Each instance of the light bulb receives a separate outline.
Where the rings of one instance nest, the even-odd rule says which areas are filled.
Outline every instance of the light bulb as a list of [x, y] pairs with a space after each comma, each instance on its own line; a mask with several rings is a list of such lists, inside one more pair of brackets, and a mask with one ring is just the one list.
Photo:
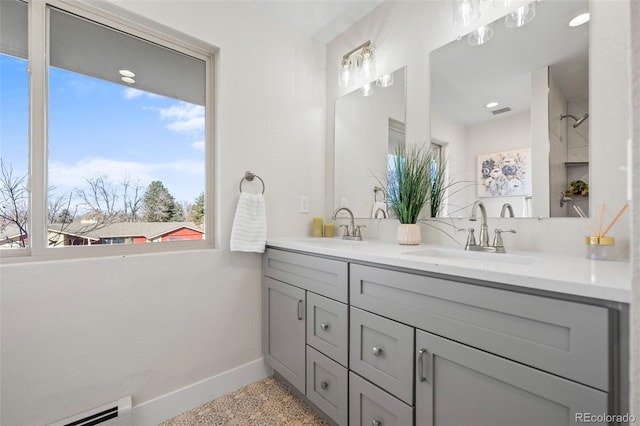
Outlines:
[[480, 18], [480, 13], [478, 0], [453, 0], [453, 16], [454, 26], [459, 27], [468, 28]]
[[371, 83], [366, 83], [362, 88], [362, 93], [365, 98], [374, 94], [374, 85]]
[[484, 44], [492, 38], [493, 34], [493, 29], [488, 26], [481, 26], [469, 34], [467, 40], [469, 45], [475, 46]]
[[394, 82], [394, 78], [393, 73], [389, 73], [391, 74], [385, 74], [381, 76], [381, 77], [377, 79], [376, 84], [379, 88], [380, 87], [384, 88], [392, 86]]
[[339, 70], [339, 85], [342, 87], [349, 87], [353, 83], [352, 74], [352, 64], [351, 60], [347, 58], [342, 60]]
[[505, 17], [505, 26], [509, 28], [514, 28], [521, 27], [530, 22], [535, 16], [535, 2], [522, 6], [510, 13]]

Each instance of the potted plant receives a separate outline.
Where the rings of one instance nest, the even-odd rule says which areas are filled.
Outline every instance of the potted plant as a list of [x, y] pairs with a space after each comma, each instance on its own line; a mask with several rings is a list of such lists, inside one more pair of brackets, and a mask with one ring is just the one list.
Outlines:
[[394, 159], [388, 162], [386, 188], [388, 206], [391, 211], [400, 222], [397, 236], [399, 244], [408, 245], [415, 245], [421, 242], [420, 228], [417, 224], [420, 213], [430, 196], [432, 185], [432, 165], [433, 153], [424, 145], [419, 146], [397, 147]]

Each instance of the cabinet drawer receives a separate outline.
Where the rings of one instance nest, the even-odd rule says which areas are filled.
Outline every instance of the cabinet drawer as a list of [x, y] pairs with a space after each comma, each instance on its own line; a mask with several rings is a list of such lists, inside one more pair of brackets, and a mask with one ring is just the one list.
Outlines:
[[306, 396], [311, 401], [328, 416], [340, 425], [347, 425], [348, 419], [348, 373], [346, 368], [340, 365], [309, 346], [307, 346], [307, 366], [306, 370], [307, 380]]
[[366, 381], [350, 371], [349, 376], [349, 426], [405, 426], [413, 424], [413, 408]]
[[561, 376], [603, 390], [609, 390], [608, 312], [606, 308], [536, 296], [442, 279], [358, 265], [351, 265], [350, 276], [350, 296], [351, 304], [416, 327]]
[[348, 298], [347, 263], [312, 256], [272, 249], [267, 249], [263, 258], [264, 275], [305, 289], [342, 302], [347, 303]]
[[350, 369], [354, 371], [411, 405], [413, 404], [413, 362], [414, 330], [410, 327], [352, 307], [350, 313]]
[[348, 366], [348, 308], [345, 304], [308, 292], [307, 295], [307, 343], [344, 366]]

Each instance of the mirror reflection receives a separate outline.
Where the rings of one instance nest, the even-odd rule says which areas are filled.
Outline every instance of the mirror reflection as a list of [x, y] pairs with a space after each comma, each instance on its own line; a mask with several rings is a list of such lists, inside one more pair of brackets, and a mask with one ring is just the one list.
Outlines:
[[335, 105], [334, 210], [340, 207], [349, 207], [357, 218], [387, 218], [387, 209], [384, 193], [381, 188], [380, 176], [386, 178], [387, 157], [397, 152], [397, 147], [405, 145], [405, 111], [406, 107], [405, 66], [337, 99]]
[[[589, 171], [588, 23], [576, 26], [568, 25], [572, 19], [588, 10], [588, 0], [538, 2], [534, 19], [520, 27], [508, 28], [503, 17], [489, 24], [490, 31], [475, 31], [430, 53], [431, 71], [431, 140], [442, 145], [448, 159], [450, 180], [462, 183], [460, 190], [448, 195], [446, 214], [465, 217], [475, 199], [482, 198], [489, 216], [500, 217], [504, 203], [511, 204], [515, 217], [550, 217], [577, 216], [579, 210], [589, 215], [588, 191]], [[481, 35], [492, 33], [490, 38]]]

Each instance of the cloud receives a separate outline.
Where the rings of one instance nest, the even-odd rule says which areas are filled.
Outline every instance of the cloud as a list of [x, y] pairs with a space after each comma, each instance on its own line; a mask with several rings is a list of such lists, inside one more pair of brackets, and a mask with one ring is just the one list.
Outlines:
[[205, 141], [203, 140], [199, 140], [201, 141], [196, 141], [191, 144], [191, 147], [195, 150], [204, 152], [205, 150]]
[[185, 102], [181, 102], [176, 105], [166, 108], [159, 109], [160, 116], [163, 120], [168, 121], [167, 128], [176, 132], [182, 133], [187, 132], [200, 134], [204, 134], [205, 126], [205, 116], [204, 118], [205, 109], [203, 106], [191, 104]]
[[133, 88], [125, 88], [122, 93], [124, 98], [127, 99], [134, 99], [140, 97], [144, 95], [144, 92], [140, 90]]
[[139, 182], [144, 185], [154, 180], [167, 180], [163, 177], [170, 177], [175, 174], [188, 175], [204, 175], [204, 166], [202, 162], [181, 160], [161, 163], [149, 163], [115, 160], [104, 158], [96, 157], [81, 160], [73, 164], [69, 164], [61, 162], [52, 162], [49, 166], [49, 184], [56, 187], [69, 188], [83, 187], [88, 179], [98, 176], [104, 176], [112, 182], [120, 182], [127, 178], [133, 182]]
[[129, 100], [138, 98], [144, 96], [148, 98], [159, 98], [162, 96], [148, 92], [137, 89], [136, 88], [128, 87], [122, 91], [122, 95], [125, 99]]

